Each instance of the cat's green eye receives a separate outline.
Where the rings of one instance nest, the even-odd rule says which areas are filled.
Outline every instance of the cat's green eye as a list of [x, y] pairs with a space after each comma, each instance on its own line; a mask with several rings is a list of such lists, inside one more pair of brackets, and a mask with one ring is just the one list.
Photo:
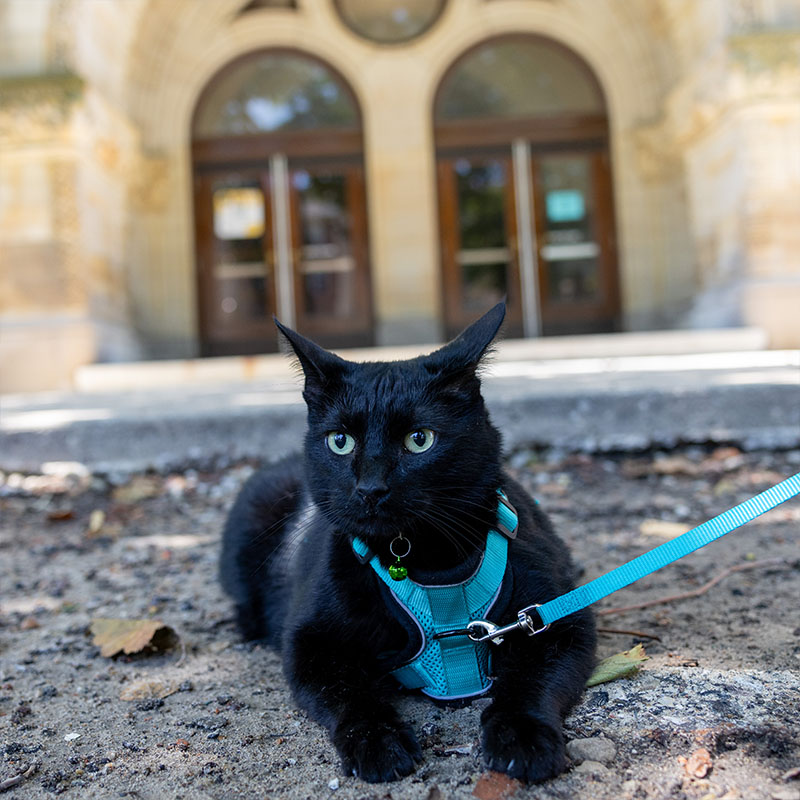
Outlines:
[[435, 433], [431, 430], [426, 428], [422, 428], [408, 433], [404, 440], [404, 446], [407, 451], [414, 454], [420, 454], [430, 449], [433, 445], [435, 441]]
[[327, 435], [327, 445], [332, 452], [338, 455], [348, 455], [355, 449], [355, 440], [351, 435], [341, 432], [332, 432]]

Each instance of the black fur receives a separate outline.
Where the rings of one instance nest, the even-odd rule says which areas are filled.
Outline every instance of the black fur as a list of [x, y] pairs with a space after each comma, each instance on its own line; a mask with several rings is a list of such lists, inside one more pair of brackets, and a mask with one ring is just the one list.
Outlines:
[[[548, 519], [520, 485], [501, 469], [501, 437], [490, 421], [482, 399], [477, 367], [501, 325], [505, 309], [501, 303], [449, 344], [429, 356], [408, 361], [358, 364], [345, 361], [280, 325], [304, 371], [308, 421], [304, 458], [284, 461], [255, 474], [244, 487], [229, 516], [223, 538], [221, 581], [236, 603], [240, 628], [246, 637], [263, 639], [282, 650], [285, 676], [299, 705], [328, 730], [346, 771], [373, 782], [393, 780], [411, 773], [422, 755], [412, 728], [400, 719], [391, 701], [398, 687], [387, 674], [398, 654], [408, 650], [410, 632], [395, 616], [371, 567], [358, 563], [351, 546], [353, 535], [362, 538], [386, 565], [390, 563], [389, 544], [401, 531], [412, 545], [405, 562], [411, 577], [432, 584], [437, 576], [474, 568], [496, 516], [496, 488], [503, 486], [519, 515], [519, 534], [509, 547], [510, 580], [504, 604], [489, 615], [495, 622], [507, 624], [519, 608], [557, 596], [573, 587], [574, 570], [567, 549], [554, 533]], [[494, 680], [491, 704], [481, 714], [483, 756], [489, 767], [529, 782], [548, 779], [565, 769], [562, 720], [581, 695], [594, 663], [595, 631], [590, 611], [570, 615], [537, 636], [509, 635], [501, 646], [492, 646]], [[434, 446], [415, 455], [403, 447], [404, 436], [423, 427], [436, 432]], [[347, 456], [332, 452], [326, 437], [336, 431], [354, 436], [356, 447]]]

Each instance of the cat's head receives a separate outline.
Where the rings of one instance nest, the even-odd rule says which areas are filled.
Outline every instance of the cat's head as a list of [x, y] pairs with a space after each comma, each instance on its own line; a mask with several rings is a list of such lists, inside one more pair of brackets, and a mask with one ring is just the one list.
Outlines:
[[305, 461], [308, 484], [316, 504], [342, 534], [361, 537], [377, 554], [387, 556], [389, 542], [401, 533], [412, 542], [412, 552], [440, 550], [468, 552], [481, 545], [475, 530], [485, 530], [494, 518], [495, 493], [500, 481], [501, 445], [499, 432], [491, 425], [480, 391], [478, 369], [503, 320], [506, 306], [501, 302], [455, 339], [432, 354], [405, 361], [356, 363], [342, 359], [295, 332], [277, 323], [296, 355], [305, 376], [304, 396], [308, 409]]

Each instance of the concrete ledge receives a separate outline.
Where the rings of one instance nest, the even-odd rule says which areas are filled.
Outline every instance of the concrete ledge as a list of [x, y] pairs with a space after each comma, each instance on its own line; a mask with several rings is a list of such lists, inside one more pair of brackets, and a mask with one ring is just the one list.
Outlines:
[[[655, 355], [669, 355], [763, 350], [768, 344], [766, 334], [758, 327], [713, 330], [671, 331], [556, 337], [501, 341], [497, 348], [494, 361], [525, 361]], [[291, 360], [282, 354], [90, 365], [79, 367], [74, 374], [74, 387], [83, 392], [138, 390], [157, 387], [255, 381], [263, 379], [289, 378], [294, 374]], [[357, 361], [395, 360], [410, 358], [433, 351], [439, 344], [344, 350], [336, 351], [345, 359]]]
[[[506, 452], [531, 447], [550, 447], [572, 452], [636, 452], [654, 448], [669, 449], [681, 444], [732, 443], [744, 449], [786, 449], [800, 447], [800, 406], [797, 385], [763, 384], [747, 386], [721, 385], [664, 390], [553, 392], [546, 394], [516, 396], [496, 391], [486, 392], [493, 420], [502, 432]], [[223, 414], [213, 408], [196, 410], [192, 415], [83, 419], [49, 430], [8, 430], [0, 433], [0, 470], [39, 472], [45, 462], [80, 462], [93, 472], [129, 472], [154, 469], [162, 472], [191, 465], [223, 464], [246, 458], [271, 461], [301, 449], [305, 426], [305, 407], [300, 402], [254, 408], [228, 408]]]

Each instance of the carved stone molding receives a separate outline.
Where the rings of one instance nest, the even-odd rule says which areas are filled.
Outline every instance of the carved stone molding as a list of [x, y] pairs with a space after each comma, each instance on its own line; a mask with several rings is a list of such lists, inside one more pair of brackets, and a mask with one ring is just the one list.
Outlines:
[[84, 90], [84, 80], [73, 73], [61, 73], [23, 76], [0, 77], [0, 137], [33, 139], [38, 133], [57, 130], [65, 125], [73, 108], [82, 98]]

